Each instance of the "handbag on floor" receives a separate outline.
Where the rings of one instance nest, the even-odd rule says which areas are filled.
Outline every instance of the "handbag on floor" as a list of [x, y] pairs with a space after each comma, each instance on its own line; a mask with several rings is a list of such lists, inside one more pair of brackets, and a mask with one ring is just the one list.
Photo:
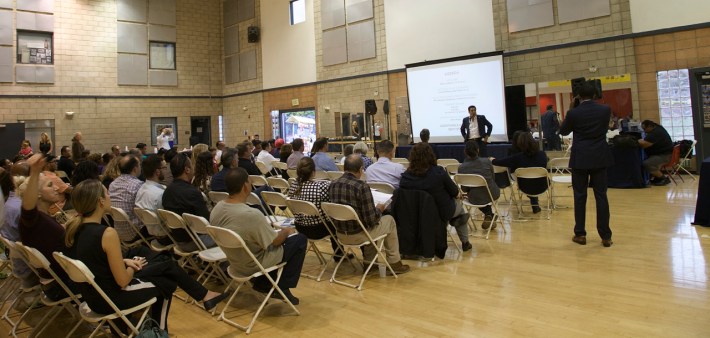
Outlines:
[[158, 322], [151, 318], [146, 318], [139, 330], [139, 333], [134, 337], [139, 338], [169, 338], [168, 332], [160, 328]]

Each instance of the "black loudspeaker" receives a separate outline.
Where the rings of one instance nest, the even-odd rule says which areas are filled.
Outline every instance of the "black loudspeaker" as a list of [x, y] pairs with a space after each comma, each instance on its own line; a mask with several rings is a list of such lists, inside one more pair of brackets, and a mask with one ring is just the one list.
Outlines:
[[579, 78], [571, 79], [571, 86], [573, 97], [575, 97], [578, 95], [578, 91], [581, 86], [586, 80], [584, 77]]
[[259, 41], [259, 27], [253, 26], [249, 26], [247, 30], [248, 40], [249, 43], [255, 43]]
[[375, 115], [377, 112], [377, 108], [375, 100], [371, 99], [367, 99], [369, 100], [365, 100], [365, 112], [370, 115]]
[[525, 85], [518, 85], [514, 86], [506, 86], [505, 89], [506, 114], [507, 126], [507, 134], [510, 139], [515, 131], [522, 130], [527, 130], [526, 102], [525, 91]]
[[387, 115], [389, 114], [389, 102], [388, 100], [384, 100], [383, 107], [383, 112], [386, 116]]
[[590, 80], [588, 81], [594, 84], [595, 91], [595, 95], [594, 99], [597, 100], [602, 99], [602, 87], [601, 80], [599, 79], [593, 79], [595, 80]]

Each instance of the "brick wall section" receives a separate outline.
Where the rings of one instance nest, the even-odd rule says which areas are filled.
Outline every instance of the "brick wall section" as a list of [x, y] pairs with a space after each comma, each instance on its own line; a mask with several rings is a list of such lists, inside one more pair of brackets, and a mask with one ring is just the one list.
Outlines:
[[[319, 128], [319, 136], [331, 137], [335, 137], [335, 125], [334, 112], [349, 113], [364, 113], [364, 101], [367, 99], [386, 99], [389, 91], [387, 78], [386, 74], [361, 78], [344, 81], [325, 83], [317, 85], [317, 101], [319, 106], [319, 110], [326, 106], [330, 107], [330, 113], [322, 113], [317, 116]], [[379, 95], [373, 95], [376, 90]]]
[[[314, 84], [290, 88], [263, 92], [263, 115], [264, 121], [270, 121], [270, 112], [276, 110], [285, 110], [303, 108], [316, 108], [316, 120], [324, 108], [318, 107], [317, 102], [316, 87]], [[269, 138], [273, 138], [272, 131], [270, 123], [265, 123], [263, 130], [260, 134], [264, 139]], [[292, 99], [299, 99], [299, 106], [292, 106]]]
[[229, 147], [233, 147], [248, 137], [243, 134], [246, 129], [249, 136], [259, 134], [261, 139], [264, 139], [265, 122], [264, 117], [263, 97], [262, 93], [251, 94], [228, 98], [223, 99], [223, 123], [225, 141]]
[[384, 0], [373, 0], [373, 11], [375, 27], [376, 49], [376, 58], [362, 60], [324, 67], [323, 64], [321, 16], [321, 2], [326, 0], [314, 0], [315, 33], [316, 39], [316, 59], [317, 79], [322, 80], [333, 79], [362, 74], [372, 73], [387, 70], [385, 25], [384, 6]]
[[[246, 93], [261, 90], [263, 87], [262, 54], [261, 43], [248, 43], [248, 37], [247, 30], [249, 26], [255, 26], [260, 27], [260, 1], [254, 1], [255, 11], [255, 18], [238, 23], [239, 35], [239, 54], [251, 50], [256, 50], [257, 70], [257, 75], [256, 79], [248, 80], [230, 84], [224, 84], [224, 69], [220, 72], [219, 83], [223, 85], [223, 95], [229, 95], [241, 93]], [[220, 33], [218, 46], [219, 50], [220, 65], [224, 64], [224, 50], [222, 34], [223, 34], [222, 13], [221, 11], [215, 16], [210, 18], [218, 23]], [[223, 1], [203, 1], [204, 2], [217, 3], [220, 8]]]
[[677, 69], [706, 67], [710, 66], [710, 28], [694, 30], [644, 37], [634, 39], [634, 46], [638, 75], [638, 97], [640, 109], [639, 120], [650, 119], [660, 121], [656, 76], [656, 71]]

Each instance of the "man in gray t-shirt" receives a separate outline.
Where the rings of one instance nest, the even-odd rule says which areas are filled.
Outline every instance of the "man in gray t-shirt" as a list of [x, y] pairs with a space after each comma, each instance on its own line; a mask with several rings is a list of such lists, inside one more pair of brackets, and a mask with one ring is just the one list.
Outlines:
[[[233, 168], [225, 176], [225, 184], [230, 197], [218, 203], [213, 209], [210, 215], [210, 223], [214, 226], [230, 229], [239, 235], [264, 268], [270, 267], [282, 262], [286, 262], [281, 279], [278, 284], [284, 293], [295, 306], [300, 301], [290, 293], [289, 289], [297, 287], [307, 247], [307, 239], [304, 235], [296, 233], [294, 229], [290, 228], [277, 231], [269, 224], [262, 213], [255, 209], [248, 206], [245, 202], [251, 191], [251, 186], [248, 182], [248, 173], [242, 168]], [[241, 275], [249, 275], [258, 271], [258, 267], [249, 257], [247, 253], [241, 250], [229, 249], [224, 251], [230, 263], [230, 269]], [[256, 291], [264, 293], [268, 292], [272, 286], [264, 276], [253, 279], [253, 287]], [[272, 278], [276, 279], [276, 273], [272, 273]]]

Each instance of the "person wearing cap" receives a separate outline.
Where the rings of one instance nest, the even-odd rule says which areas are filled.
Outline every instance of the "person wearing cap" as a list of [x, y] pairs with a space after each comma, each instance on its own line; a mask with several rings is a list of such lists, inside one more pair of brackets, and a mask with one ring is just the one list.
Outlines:
[[73, 188], [56, 175], [57, 165], [57, 158], [52, 155], [48, 155], [45, 157], [46, 163], [43, 169], [43, 175], [52, 182], [52, 185], [56, 187], [58, 194], [58, 201], [52, 205], [49, 206], [48, 211], [51, 216], [64, 209], [67, 203], [67, 196], [70, 196]]
[[280, 150], [281, 148], [284, 144], [284, 139], [280, 137], [274, 141], [274, 146], [272, 151], [272, 155], [276, 158], [280, 158]]

